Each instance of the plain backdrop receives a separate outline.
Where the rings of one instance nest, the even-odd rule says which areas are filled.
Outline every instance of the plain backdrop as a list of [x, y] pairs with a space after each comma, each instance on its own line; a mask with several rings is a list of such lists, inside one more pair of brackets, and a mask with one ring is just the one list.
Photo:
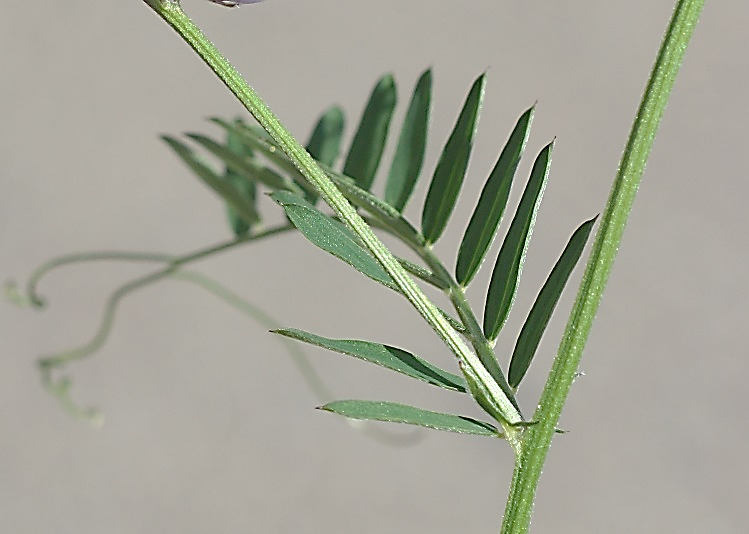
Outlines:
[[[106, 298], [118, 285], [149, 270], [143, 265], [100, 263], [65, 267], [41, 282], [49, 306], [42, 312], [0, 305], [0, 531], [9, 533], [496, 532], [512, 471], [511, 450], [499, 440], [393, 427], [385, 429], [414, 443], [391, 446], [313, 407], [321, 404], [281, 345], [266, 329], [191, 284], [165, 280], [123, 300], [110, 338], [94, 358], [68, 367], [75, 401], [100, 408], [106, 422], [100, 429], [70, 418], [42, 387], [35, 364], [37, 357], [81, 345], [94, 334]], [[707, 3], [670, 102], [609, 284], [561, 423], [570, 432], [556, 437], [540, 485], [532, 531], [539, 533], [749, 532], [747, 464], [747, 255], [746, 165], [749, 3], [728, 0]], [[553, 166], [513, 315], [496, 348], [505, 366], [525, 314], [572, 230], [603, 207], [637, 104], [672, 9], [669, 1], [599, 2], [274, 0], [230, 10], [201, 0], [183, 0], [183, 5], [294, 133], [304, 140], [321, 111], [337, 103], [347, 111], [347, 143], [374, 82], [387, 71], [397, 78], [401, 105], [392, 124], [397, 128], [414, 82], [425, 67], [434, 68], [433, 120], [424, 173], [428, 179], [473, 78], [487, 70], [488, 85], [475, 151], [459, 206], [436, 251], [450, 264], [480, 189], [518, 115], [537, 101], [533, 131], [518, 176], [524, 181], [535, 153], [556, 136]], [[22, 283], [37, 264], [69, 252], [121, 249], [182, 254], [229, 238], [221, 203], [170, 153], [157, 134], [196, 131], [220, 134], [205, 118], [244, 116], [240, 106], [175, 34], [140, 0], [6, 2], [0, 14], [0, 167], [2, 174], [0, 213], [1, 276]], [[379, 340], [407, 348], [455, 371], [450, 355], [404, 301], [291, 234], [212, 258], [195, 266], [264, 309], [282, 324], [329, 336]], [[389, 400], [482, 417], [469, 398], [443, 391], [322, 350], [304, 348], [336, 397]], [[532, 413], [559, 340], [580, 274], [578, 268], [519, 396], [526, 413]], [[468, 293], [479, 310], [490, 269], [487, 264]], [[406, 213], [418, 222], [426, 178]], [[279, 214], [269, 200], [262, 200], [269, 221]]]

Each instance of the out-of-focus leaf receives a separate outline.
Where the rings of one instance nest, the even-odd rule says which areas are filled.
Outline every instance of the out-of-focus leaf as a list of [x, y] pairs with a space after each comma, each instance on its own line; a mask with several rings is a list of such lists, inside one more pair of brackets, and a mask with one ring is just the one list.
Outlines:
[[217, 157], [228, 167], [241, 176], [245, 177], [250, 180], [256, 180], [272, 190], [286, 190], [298, 194], [304, 193], [296, 184], [274, 172], [245, 157], [241, 157], [224, 146], [209, 138], [200, 134], [190, 133], [187, 136]]
[[358, 358], [443, 388], [465, 392], [466, 388], [465, 380], [461, 377], [443, 370], [433, 365], [419, 357], [404, 350], [394, 347], [377, 343], [358, 340], [345, 340], [327, 338], [296, 329], [279, 329], [272, 332], [337, 352]]
[[485, 85], [485, 75], [482, 74], [474, 83], [467, 97], [459, 117], [438, 161], [426, 198], [422, 214], [422, 232], [428, 243], [434, 243], [442, 234], [452, 212], [465, 176], [473, 144], [480, 108], [482, 103]]
[[342, 225], [316, 209], [301, 197], [284, 191], [277, 191], [270, 196], [283, 207], [289, 219], [306, 238], [320, 248], [342, 260], [370, 278], [397, 291], [397, 288], [390, 277], [371, 254], [361, 246], [352, 233]]
[[527, 371], [536, 352], [542, 336], [571, 273], [580, 258], [596, 218], [594, 218], [585, 222], [574, 232], [539, 293], [525, 322], [517, 340], [509, 368], [508, 380], [511, 387], [517, 388]]
[[432, 79], [431, 68], [422, 74], [416, 85], [402, 125], [398, 143], [391, 165], [385, 189], [384, 200], [398, 210], [402, 212], [415, 186], [423, 163], [427, 138], [430, 108]]
[[384, 402], [360, 400], [344, 400], [332, 402], [320, 407], [319, 409], [335, 413], [349, 418], [410, 424], [444, 431], [487, 436], [501, 437], [499, 431], [491, 424], [468, 417], [429, 411], [411, 406], [390, 402]]
[[[254, 216], [250, 222], [246, 222], [237, 212], [234, 208], [229, 205], [226, 206], [227, 218], [230, 226], [236, 236], [243, 236], [248, 234], [251, 227], [260, 223], [261, 219], [260, 213], [257, 210], [257, 185], [256, 181], [240, 174], [227, 165], [224, 174], [224, 178], [235, 186], [240, 193], [247, 198], [248, 202], [255, 208]], [[238, 135], [231, 133], [227, 133], [226, 146], [228, 150], [242, 158], [248, 158], [252, 157], [252, 150], [245, 144], [241, 140]]]
[[552, 142], [539, 153], [522, 197], [500, 251], [493, 270], [486, 299], [483, 326], [485, 336], [490, 340], [495, 340], [505, 322], [514, 301], [526, 254], [536, 216], [547, 180], [551, 160]]
[[256, 211], [254, 205], [232, 184], [219, 175], [205, 163], [201, 159], [191, 148], [174, 138], [169, 136], [162, 136], [162, 138], [199, 178], [223, 198], [225, 202], [229, 205], [249, 224], [255, 215]]
[[389, 125], [396, 102], [396, 90], [392, 75], [385, 75], [376, 85], [367, 104], [355, 135], [344, 166], [344, 174], [353, 178], [362, 189], [369, 189], [374, 179], [386, 141]]
[[[344, 125], [344, 114], [340, 107], [335, 107], [331, 108], [322, 115], [314, 128], [306, 147], [311, 156], [319, 162], [322, 166], [332, 167], [339, 155]], [[319, 196], [316, 190], [307, 190], [306, 198], [314, 205]], [[297, 182], [303, 180], [302, 178], [297, 178]]]
[[[416, 231], [402, 216], [400, 212], [375, 195], [359, 186], [351, 177], [335, 172], [331, 168], [321, 164], [323, 168], [331, 179], [352, 204], [370, 213], [382, 221], [386, 221], [389, 226], [396, 230], [400, 230], [403, 235], [419, 235]], [[244, 126], [236, 126], [214, 117], [214, 122], [230, 132], [237, 132], [252, 148], [256, 150], [281, 170], [296, 178], [296, 182], [303, 187], [307, 193], [303, 196], [312, 203], [315, 197], [313, 188], [304, 179], [288, 158], [263, 131]]]
[[314, 191], [314, 187], [307, 183], [291, 161], [268, 135], [265, 131], [260, 128], [254, 128], [250, 126], [242, 124], [237, 125], [226, 121], [222, 119], [214, 117], [209, 120], [220, 126], [228, 132], [234, 132], [250, 147], [269, 161], [286, 175], [295, 177], [295, 184], [302, 187], [307, 191]]
[[344, 125], [344, 114], [340, 107], [332, 107], [321, 116], [314, 128], [306, 147], [311, 156], [325, 166], [332, 167], [339, 155]]
[[530, 129], [533, 112], [532, 107], [520, 117], [483, 189], [478, 202], [468, 225], [460, 246], [456, 266], [456, 281], [464, 287], [468, 285], [479, 269], [495, 237], [505, 209], [516, 170], [523, 153]]

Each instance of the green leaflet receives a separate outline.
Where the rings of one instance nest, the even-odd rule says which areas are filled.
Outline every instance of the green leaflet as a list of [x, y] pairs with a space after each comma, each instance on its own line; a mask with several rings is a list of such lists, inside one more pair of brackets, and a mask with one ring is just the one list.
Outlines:
[[508, 372], [508, 381], [511, 387], [517, 388], [529, 367], [539, 345], [541, 338], [570, 275], [581, 255], [596, 219], [594, 218], [585, 222], [574, 232], [539, 293], [525, 322], [517, 340]]
[[[339, 155], [344, 125], [344, 114], [340, 107], [336, 107], [331, 108], [320, 117], [315, 127], [305, 148], [310, 154], [315, 159], [321, 164], [328, 167], [332, 167]], [[307, 190], [306, 197], [313, 204], [317, 201], [318, 195], [316, 191], [312, 190]], [[298, 180], [304, 181], [300, 176]]]
[[[261, 219], [260, 213], [257, 210], [257, 184], [254, 179], [250, 179], [234, 171], [230, 166], [226, 165], [224, 173], [224, 178], [236, 187], [238, 192], [247, 198], [248, 202], [256, 208], [253, 219], [247, 222], [240, 216], [234, 208], [229, 205], [226, 206], [227, 218], [230, 226], [236, 236], [244, 236], [248, 234], [251, 227], [260, 223]], [[227, 133], [226, 146], [228, 150], [242, 158], [248, 158], [252, 157], [252, 150], [244, 144], [236, 134], [231, 133]]]
[[270, 196], [283, 207], [288, 217], [291, 221], [307, 239], [320, 248], [344, 261], [368, 277], [388, 287], [397, 291], [397, 288], [390, 277], [370, 253], [359, 244], [351, 233], [342, 225], [316, 209], [305, 200], [298, 196], [284, 191], [277, 191]]
[[199, 156], [189, 147], [176, 139], [168, 136], [161, 137], [202, 181], [222, 197], [227, 204], [233, 208], [236, 212], [246, 223], [251, 224], [256, 214], [255, 206], [238, 188], [218, 174], [201, 160]]
[[[283, 207], [288, 217], [307, 239], [320, 248], [344, 261], [370, 278], [388, 287], [397, 291], [397, 288], [389, 276], [375, 259], [359, 242], [346, 226], [319, 211], [304, 198], [285, 191], [277, 191], [269, 196]], [[439, 288], [444, 288], [446, 283], [428, 269], [401, 258], [396, 258], [411, 274]], [[464, 326], [442, 310], [440, 310], [457, 331], [464, 331]]]
[[514, 301], [535, 219], [547, 180], [551, 160], [552, 142], [540, 152], [536, 159], [528, 182], [496, 261], [489, 286], [486, 300], [483, 326], [485, 337], [491, 341], [496, 339], [508, 315]]
[[516, 170], [521, 158], [528, 138], [534, 109], [530, 108], [518, 120], [495, 166], [485, 184], [464, 235], [459, 250], [455, 272], [457, 282], [464, 287], [468, 285], [479, 269], [495, 237], [505, 209]]
[[376, 85], [370, 97], [353, 140], [345, 163], [343, 173], [353, 178], [360, 187], [368, 190], [371, 186], [382, 155], [387, 137], [388, 129], [396, 101], [396, 90], [392, 75], [386, 75]]
[[358, 358], [443, 388], [466, 392], [466, 383], [462, 377], [449, 373], [406, 351], [392, 346], [366, 341], [327, 338], [297, 329], [279, 329], [272, 332], [337, 352]]
[[404, 119], [395, 153], [391, 165], [385, 189], [384, 200], [400, 212], [405, 206], [416, 184], [423, 162], [425, 153], [428, 129], [431, 98], [432, 76], [431, 69], [427, 69], [421, 76], [416, 85], [407, 111]]
[[422, 233], [428, 243], [435, 243], [441, 235], [452, 212], [465, 176], [473, 144], [479, 114], [485, 87], [485, 75], [481, 75], [474, 83], [467, 97], [459, 117], [438, 161], [426, 198], [422, 214]]
[[341, 108], [336, 106], [331, 108], [322, 115], [314, 128], [306, 147], [306, 149], [312, 157], [324, 165], [330, 167], [334, 164], [340, 153], [340, 148], [344, 125], [344, 114]]
[[360, 400], [345, 400], [332, 402], [318, 408], [350, 418], [411, 424], [451, 432], [488, 436], [502, 437], [493, 425], [467, 417], [424, 410], [411, 406], [390, 402], [384, 402]]

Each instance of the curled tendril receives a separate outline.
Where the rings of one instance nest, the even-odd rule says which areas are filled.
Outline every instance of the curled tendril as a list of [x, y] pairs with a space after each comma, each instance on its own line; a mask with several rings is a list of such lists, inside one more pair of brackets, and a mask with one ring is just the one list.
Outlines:
[[[281, 328], [280, 324], [263, 310], [206, 275], [181, 268], [186, 264], [232, 248], [245, 242], [292, 229], [288, 224], [250, 236], [232, 240], [181, 257], [167, 254], [120, 251], [106, 251], [72, 254], [56, 258], [43, 264], [32, 273], [26, 286], [26, 294], [22, 293], [17, 284], [10, 282], [6, 285], [6, 298], [19, 305], [40, 308], [46, 304], [37, 289], [40, 282], [48, 273], [62, 266], [85, 262], [110, 261], [147, 262], [166, 263], [163, 268], [124, 283], [113, 291], [105, 304], [97, 331], [90, 341], [76, 348], [40, 358], [38, 364], [43, 386], [59, 403], [66, 413], [75, 418], [97, 426], [103, 424], [103, 416], [97, 408], [78, 404], [71, 396], [72, 380], [68, 375], [55, 376], [69, 364], [90, 357], [103, 346], [111, 332], [117, 310], [124, 297], [155, 282], [168, 278], [190, 282], [204, 289], [269, 330]], [[299, 370], [304, 380], [319, 402], [327, 402], [334, 397], [304, 352], [296, 342], [276, 336]], [[418, 429], [408, 433], [392, 432], [369, 422], [349, 420], [351, 426], [376, 440], [394, 446], [406, 446], [419, 441], [423, 435]]]

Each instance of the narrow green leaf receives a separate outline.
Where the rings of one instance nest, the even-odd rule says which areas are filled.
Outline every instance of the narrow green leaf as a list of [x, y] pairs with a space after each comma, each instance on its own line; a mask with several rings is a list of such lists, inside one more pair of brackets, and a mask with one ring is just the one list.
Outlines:
[[415, 186], [423, 163], [426, 146], [430, 109], [432, 78], [431, 69], [427, 69], [420, 77], [415, 87], [401, 130], [397, 147], [391, 165], [385, 189], [384, 200], [399, 211], [403, 210]]
[[357, 340], [345, 340], [327, 338], [297, 329], [279, 329], [272, 332], [288, 337], [337, 352], [358, 358], [443, 388], [465, 392], [466, 388], [465, 380], [461, 377], [443, 370], [433, 365], [419, 357], [404, 350], [394, 347], [377, 343]]
[[422, 232], [428, 243], [434, 243], [441, 235], [453, 210], [465, 176], [472, 148], [485, 87], [485, 75], [482, 74], [474, 83], [467, 97], [459, 117], [438, 161], [427, 195], [422, 214]]
[[[392, 280], [380, 265], [359, 242], [346, 226], [339, 222], [320, 212], [305, 199], [286, 191], [277, 191], [269, 196], [283, 207], [290, 220], [312, 243], [349, 264], [370, 278], [395, 291], [399, 291]], [[432, 273], [428, 274], [423, 268], [418, 268], [406, 260], [398, 259], [403, 263], [409, 265], [411, 273], [438, 287], [443, 283]], [[438, 309], [449, 323], [459, 332], [465, 332], [465, 326], [442, 309]]]
[[596, 219], [594, 218], [585, 222], [574, 232], [539, 293], [525, 322], [517, 340], [508, 372], [508, 380], [511, 387], [517, 388], [529, 367], [539, 345], [541, 338], [570, 275], [581, 255]]
[[[331, 108], [320, 117], [315, 127], [305, 148], [310, 154], [315, 159], [322, 165], [329, 167], [333, 166], [339, 155], [344, 125], [344, 114], [340, 107], [336, 107]], [[314, 205], [319, 197], [317, 191], [307, 189], [305, 197]], [[297, 182], [307, 182], [300, 176], [296, 177]]]
[[324, 165], [329, 167], [333, 166], [340, 153], [340, 148], [344, 125], [344, 114], [340, 107], [332, 107], [322, 115], [315, 126], [308, 142], [306, 148], [312, 157]]
[[[238, 191], [242, 194], [255, 209], [252, 219], [246, 222], [231, 205], [226, 205], [227, 218], [230, 226], [236, 236], [243, 236], [248, 234], [251, 227], [260, 223], [261, 219], [260, 213], [257, 209], [257, 182], [233, 170], [230, 166], [226, 165], [224, 173], [224, 178], [236, 187]], [[234, 133], [228, 132], [226, 139], [226, 148], [231, 152], [242, 158], [249, 158], [253, 156], [252, 151], [247, 145], [242, 142], [240, 137]]]
[[200, 134], [190, 133], [186, 135], [218, 158], [228, 167], [238, 174], [252, 180], [256, 180], [272, 190], [286, 190], [298, 194], [304, 193], [295, 183], [266, 168], [249, 158], [240, 156], [226, 147], [207, 137]]
[[191, 148], [174, 138], [169, 136], [162, 136], [162, 138], [199, 178], [223, 198], [225, 202], [233, 208], [246, 222], [250, 223], [256, 212], [255, 207], [249, 199], [235, 186], [218, 174], [205, 163], [201, 159]]
[[301, 197], [284, 191], [277, 191], [270, 196], [283, 207], [289, 219], [305, 237], [315, 245], [327, 252], [339, 258], [370, 278], [388, 287], [397, 290], [393, 281], [371, 254], [359, 244], [351, 232], [341, 224], [316, 209]]
[[499, 431], [491, 424], [468, 417], [429, 411], [411, 406], [390, 402], [385, 402], [358, 400], [345, 400], [332, 402], [318, 408], [350, 418], [410, 424], [444, 431], [489, 436], [501, 437]]
[[464, 287], [468, 285], [475, 275], [483, 262], [486, 254], [494, 239], [501, 221], [507, 202], [515, 173], [523, 153], [528, 137], [534, 109], [530, 108], [518, 120], [495, 166], [485, 184], [460, 245], [456, 266], [456, 281]]
[[498, 335], [508, 315], [514, 301], [526, 254], [536, 216], [547, 180], [551, 160], [552, 142], [543, 149], [536, 159], [524, 192], [500, 251], [494, 267], [485, 304], [483, 328], [487, 339], [493, 341]]
[[367, 104], [355, 135], [344, 166], [344, 174], [355, 179], [357, 184], [364, 189], [369, 189], [374, 179], [385, 145], [389, 125], [396, 102], [396, 92], [394, 80], [391, 75], [385, 75], [376, 85]]

